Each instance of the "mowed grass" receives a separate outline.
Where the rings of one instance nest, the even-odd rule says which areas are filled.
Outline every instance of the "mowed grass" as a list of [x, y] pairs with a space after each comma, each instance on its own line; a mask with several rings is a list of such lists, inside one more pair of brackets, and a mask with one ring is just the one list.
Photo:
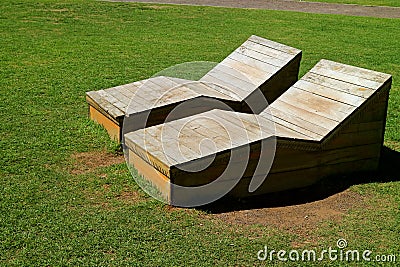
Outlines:
[[396, 0], [308, 0], [306, 1], [313, 2], [321, 2], [334, 3], [349, 4], [353, 4], [371, 6], [385, 6], [400, 7], [400, 1]]
[[[328, 3], [347, 4], [363, 5], [368, 6], [385, 6], [396, 7], [400, 7], [400, 1], [396, 0], [305, 0], [307, 1], [301, 0], [297, 0], [295, 1], [308, 2], [317, 2]], [[195, 2], [197, 1], [192, 1]]]
[[[0, 107], [1, 116], [0, 199], [0, 266], [255, 266], [267, 264], [257, 261], [257, 252], [267, 244], [270, 248], [291, 250], [293, 244], [301, 244], [304, 249], [325, 249], [336, 246], [337, 238], [347, 238], [351, 249], [370, 249], [376, 254], [399, 254], [400, 232], [400, 186], [398, 174], [355, 185], [350, 189], [369, 197], [371, 209], [355, 210], [345, 215], [340, 222], [326, 221], [307, 236], [296, 235], [272, 226], [253, 225], [249, 226], [228, 225], [221, 221], [206, 219], [206, 212], [196, 209], [171, 209], [147, 196], [137, 187], [124, 163], [81, 171], [75, 171], [80, 163], [73, 156], [82, 152], [99, 153], [104, 150], [114, 154], [118, 145], [109, 140], [105, 131], [87, 118], [85, 91], [105, 88], [146, 78], [157, 72], [175, 64], [193, 61], [220, 61], [252, 34], [258, 35], [302, 49], [304, 53], [301, 70], [304, 75], [321, 57], [393, 74], [393, 85], [390, 95], [385, 144], [399, 153], [400, 149], [400, 59], [399, 54], [400, 20], [366, 18], [255, 10], [114, 3], [91, 1], [3, 1], [0, 8], [0, 80], [1, 84]], [[325, 261], [324, 265], [339, 265], [344, 263]], [[320, 266], [318, 262], [296, 264]], [[369, 265], [352, 262], [354, 266]]]

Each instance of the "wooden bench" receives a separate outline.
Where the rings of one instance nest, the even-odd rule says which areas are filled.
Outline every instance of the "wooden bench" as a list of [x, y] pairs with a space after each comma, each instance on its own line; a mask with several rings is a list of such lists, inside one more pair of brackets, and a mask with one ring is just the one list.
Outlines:
[[[219, 110], [215, 110], [129, 133], [125, 135], [126, 144], [129, 149], [129, 161], [146, 179], [156, 186], [166, 200], [173, 205], [180, 196], [171, 189], [171, 182], [178, 185], [189, 186], [204, 185], [218, 178], [227, 166], [233, 151], [241, 149], [245, 145], [250, 145], [250, 155], [243, 161], [249, 160], [244, 173], [239, 177], [240, 181], [230, 194], [241, 197], [308, 186], [327, 176], [351, 172], [377, 170], [383, 142], [389, 93], [392, 79], [390, 75], [334, 62], [322, 59], [318, 64], [277, 99], [271, 105], [258, 115]], [[271, 169], [266, 179], [256, 191], [250, 193], [248, 189], [260, 158], [262, 141], [276, 139], [276, 151]], [[203, 164], [206, 158], [215, 158], [208, 168], [194, 172], [185, 171], [184, 166], [194, 166]], [[202, 147], [198, 145], [205, 139], [213, 140], [214, 145], [207, 141]]]
[[[86, 99], [89, 105], [89, 117], [103, 125], [111, 137], [120, 141], [122, 136], [122, 128], [127, 132], [150, 126], [159, 124], [164, 122], [171, 110], [185, 101], [192, 101], [197, 108], [190, 109], [191, 114], [183, 113], [182, 117], [206, 111], [216, 107], [223, 108], [221, 104], [226, 104], [226, 108], [241, 112], [261, 112], [267, 105], [259, 106], [260, 91], [269, 103], [273, 101], [293, 84], [297, 81], [301, 56], [301, 51], [297, 49], [256, 36], [252, 36], [197, 82], [169, 77], [160, 76], [103, 90], [86, 92]], [[144, 123], [137, 123], [138, 117], [142, 117], [144, 113], [146, 118]], [[130, 121], [123, 121], [129, 117], [125, 115], [129, 115]], [[249, 106], [258, 108], [251, 110]], [[175, 115], [173, 119], [177, 119], [180, 117]]]

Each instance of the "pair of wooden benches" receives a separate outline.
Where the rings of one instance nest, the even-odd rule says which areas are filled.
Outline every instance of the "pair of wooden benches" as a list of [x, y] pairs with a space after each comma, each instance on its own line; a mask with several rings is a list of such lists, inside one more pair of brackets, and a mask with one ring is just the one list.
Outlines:
[[[106, 127], [111, 136], [120, 140], [124, 136], [124, 143], [129, 151], [129, 161], [145, 179], [151, 182], [169, 203], [178, 205], [198, 196], [183, 195], [173, 186], [198, 187], [215, 182], [213, 195], [236, 180], [230, 194], [241, 197], [308, 186], [326, 176], [349, 172], [377, 170], [383, 141], [391, 76], [386, 74], [325, 60], [318, 62], [301, 80], [297, 79], [302, 51], [258, 37], [253, 36], [197, 82], [167, 77], [157, 77], [135, 83], [87, 93], [90, 117]], [[168, 119], [168, 114], [180, 104], [201, 99], [202, 105]], [[219, 108], [212, 100], [225, 104]], [[262, 101], [260, 94], [264, 95], [267, 101]], [[226, 172], [232, 165], [234, 172]], [[243, 162], [243, 166], [235, 170]]]

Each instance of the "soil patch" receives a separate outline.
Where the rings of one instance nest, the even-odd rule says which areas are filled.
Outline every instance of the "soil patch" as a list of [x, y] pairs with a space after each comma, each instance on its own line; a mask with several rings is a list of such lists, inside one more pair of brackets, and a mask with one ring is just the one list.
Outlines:
[[72, 157], [75, 161], [71, 173], [76, 175], [85, 173], [92, 172], [101, 167], [105, 167], [125, 162], [124, 155], [118, 155], [110, 153], [103, 151], [93, 151], [91, 152], [86, 152], [74, 154], [73, 153]]
[[207, 217], [211, 219], [216, 219], [230, 224], [241, 225], [259, 225], [272, 226], [291, 233], [306, 237], [310, 235], [325, 221], [340, 221], [345, 214], [354, 209], [363, 209], [367, 207], [367, 203], [368, 197], [349, 190], [349, 189], [327, 197], [323, 199], [310, 202], [285, 206], [281, 206], [260, 208], [237, 210], [213, 214], [208, 214]]

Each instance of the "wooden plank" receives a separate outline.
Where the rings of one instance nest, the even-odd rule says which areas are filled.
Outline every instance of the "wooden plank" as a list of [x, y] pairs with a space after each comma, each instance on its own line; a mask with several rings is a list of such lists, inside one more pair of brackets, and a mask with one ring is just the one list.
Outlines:
[[348, 126], [346, 124], [341, 132], [344, 133], [354, 133], [373, 130], [376, 131], [378, 131], [383, 129], [384, 121], [380, 120], [382, 121], [372, 121], [356, 123], [357, 122], [350, 122]]
[[197, 82], [188, 83], [184, 85], [186, 87], [190, 89], [199, 95], [215, 98], [233, 101], [240, 101], [237, 96], [230, 92], [220, 90], [221, 88], [222, 87], [211, 86], [213, 85], [205, 82], [199, 82], [195, 81]]
[[285, 52], [280, 51], [257, 43], [249, 41], [250, 42], [246, 42], [237, 50], [242, 51], [243, 51], [242, 47], [243, 48], [265, 55], [261, 57], [264, 58], [268, 58], [268, 62], [273, 65], [277, 67], [281, 67], [285, 65], [294, 58], [294, 55], [289, 54]]
[[361, 97], [366, 99], [367, 98], [371, 96], [375, 91], [375, 90], [368, 88], [362, 87], [346, 82], [341, 81], [328, 77], [317, 74], [316, 73], [308, 72], [300, 79], [303, 81], [310, 82], [310, 83], [322, 85], [322, 86], [327, 87], [353, 95]]
[[259, 86], [265, 82], [271, 75], [265, 73], [260, 70], [242, 62], [236, 60], [230, 59], [232, 58], [227, 57], [220, 63], [226, 66], [234, 69], [239, 72], [252, 82], [254, 84], [258, 86]]
[[93, 91], [88, 94], [98, 105], [101, 108], [106, 112], [110, 114], [115, 120], [119, 117], [124, 116], [125, 112], [121, 110], [113, 105], [112, 100], [112, 99], [103, 96], [108, 95], [102, 90], [98, 90], [100, 91]]
[[[313, 137], [315, 140], [319, 140], [324, 136], [329, 133], [329, 130], [319, 125], [320, 124], [313, 123], [305, 119], [292, 114], [288, 113], [284, 110], [281, 110], [270, 106], [268, 109], [270, 113], [266, 115], [270, 116], [270, 114], [272, 114], [274, 121], [276, 118], [280, 122], [285, 121], [290, 124], [300, 128], [305, 129], [303, 133]], [[259, 114], [262, 116], [264, 115], [263, 114]], [[266, 116], [265, 112], [264, 116]], [[292, 127], [294, 126], [289, 126]]]
[[[237, 91], [241, 88], [236, 88], [234, 89], [230, 87], [226, 86], [220, 84], [220, 80], [217, 79], [210, 76], [208, 76], [207, 79], [209, 81], [203, 80], [201, 82], [202, 84], [210, 88], [210, 90], [207, 95], [207, 96], [211, 96], [215, 93], [210, 92], [212, 91], [216, 91], [215, 92], [228, 96], [223, 99], [240, 102], [244, 98], [238, 94]], [[244, 91], [243, 91], [241, 95], [248, 93]]]
[[[263, 51], [257, 51], [257, 44], [252, 45], [254, 46], [248, 45], [242, 45], [239, 49], [235, 50], [234, 54], [241, 54], [250, 58], [256, 59], [265, 63], [269, 65], [271, 70], [276, 70], [272, 72], [274, 72], [286, 65], [288, 61], [293, 58], [292, 56], [285, 54], [284, 54], [283, 58], [276, 58], [282, 53], [272, 49], [271, 54], [261, 52]], [[278, 53], [273, 53], [274, 51]]]
[[293, 103], [300, 108], [307, 110], [311, 112], [336, 121], [339, 122], [343, 120], [351, 114], [357, 107], [352, 106], [317, 95], [310, 93], [306, 91], [300, 90], [294, 87], [292, 87], [282, 95], [279, 99], [280, 101], [288, 103]]
[[240, 60], [247, 63], [253, 62], [254, 64], [258, 66], [258, 62], [262, 62], [263, 63], [262, 68], [264, 70], [271, 73], [275, 73], [279, 71], [284, 65], [282, 66], [281, 62], [276, 62], [277, 60], [264, 54], [251, 50], [252, 49], [242, 48], [244, 49], [236, 50], [235, 52], [228, 56], [230, 58]]
[[[215, 113], [214, 115], [220, 117], [239, 128], [236, 130], [237, 132], [245, 130], [247, 135], [245, 138], [247, 138], [248, 142], [252, 142], [270, 137], [270, 136], [275, 135], [284, 137], [288, 138], [301, 139], [310, 139], [307, 135], [288, 128], [268, 119], [260, 116], [249, 114], [238, 113], [230, 112], [221, 112]], [[241, 140], [240, 144], [244, 144], [245, 139]], [[235, 118], [236, 115], [239, 118]]]
[[288, 172], [274, 173], [269, 173], [264, 183], [253, 193], [249, 193], [248, 189], [250, 181], [253, 177], [245, 177], [241, 179], [239, 184], [228, 194], [237, 197], [242, 197], [258, 195], [267, 193], [276, 192], [297, 188], [302, 188], [313, 184], [328, 175], [337, 175], [342, 173], [360, 171], [367, 171], [377, 169], [377, 161], [376, 157], [371, 159], [367, 159], [330, 165], [326, 165], [321, 168], [312, 168]]
[[208, 73], [210, 75], [219, 78], [219, 79], [224, 81], [228, 84], [231, 84], [236, 85], [239, 87], [243, 87], [243, 89], [241, 90], [248, 91], [253, 91], [257, 86], [258, 85], [252, 83], [245, 75], [227, 66], [220, 64]]
[[[231, 92], [231, 94], [234, 94], [237, 98], [244, 99], [249, 93], [249, 91], [244, 89], [238, 85], [233, 83], [234, 82], [228, 82], [221, 77], [220, 75], [216, 74], [211, 75], [209, 72], [209, 74], [208, 74], [201, 79], [201, 81], [206, 82], [212, 83], [222, 88], [223, 91]], [[248, 84], [244, 85], [248, 87]]]
[[231, 141], [225, 129], [225, 124], [222, 124], [221, 119], [217, 120], [207, 115], [212, 112], [207, 112], [205, 113], [196, 115], [192, 117], [172, 122], [164, 126], [173, 128], [176, 132], [175, 131], [175, 136], [183, 136], [182, 144], [192, 149], [194, 147], [197, 149], [201, 141], [205, 139], [209, 139], [214, 142], [218, 151], [229, 149], [231, 146]]
[[160, 151], [160, 148], [162, 148], [162, 153], [169, 157], [173, 158], [175, 161], [174, 165], [187, 161], [198, 158], [199, 157], [199, 153], [194, 146], [190, 145], [187, 141], [194, 137], [184, 131], [180, 131], [176, 130], [173, 126], [176, 121], [169, 123], [166, 127], [164, 124], [157, 126], [144, 129], [149, 134], [155, 138], [159, 140], [160, 145], [159, 145], [157, 150]]
[[129, 163], [132, 164], [135, 169], [137, 169], [138, 173], [148, 181], [152, 183], [158, 190], [166, 201], [170, 201], [170, 181], [166, 176], [159, 172], [155, 169], [149, 164], [133, 152], [129, 150]]
[[253, 58], [238, 52], [235, 52], [231, 54], [226, 58], [239, 62], [243, 62], [242, 63], [253, 67], [254, 68], [259, 70], [267, 75], [271, 76], [277, 72], [279, 70], [274, 66], [272, 65], [260, 60], [256, 58]]
[[382, 86], [382, 83], [374, 81], [369, 80], [364, 78], [355, 76], [351, 74], [344, 73], [335, 71], [331, 69], [327, 69], [322, 66], [318, 64], [317, 65], [313, 67], [310, 71], [310, 72], [328, 77], [341, 81], [349, 83], [360, 86], [361, 87], [369, 88], [375, 90]]
[[380, 143], [383, 144], [382, 133], [383, 130], [382, 127], [379, 129], [369, 130], [354, 132], [349, 132], [345, 133], [341, 132], [339, 133], [333, 138], [324, 143], [324, 148], [328, 149], [363, 145], [368, 144]]
[[123, 106], [123, 103], [121, 103], [121, 100], [115, 97], [111, 94], [105, 91], [105, 90], [101, 90], [98, 92], [101, 97], [106, 100], [110, 103], [115, 107], [116, 107], [121, 110], [121, 111], [125, 113], [124, 110], [125, 109], [120, 107]]
[[308, 121], [319, 125], [326, 129], [331, 130], [332, 130], [338, 125], [337, 121], [327, 118], [315, 113], [311, 112], [296, 105], [296, 102], [287, 103], [283, 101], [281, 101], [279, 97], [278, 99], [273, 102], [270, 106], [270, 108], [275, 108], [279, 110], [283, 110], [287, 113], [298, 117], [303, 118]]
[[120, 129], [119, 125], [114, 122], [105, 116], [96, 109], [90, 105], [89, 106], [89, 117], [104, 127], [108, 133], [110, 137], [118, 142], [120, 142]]
[[[104, 90], [105, 91], [109, 94], [111, 95], [120, 101], [121, 104], [120, 104], [119, 108], [124, 111], [131, 101], [131, 99], [127, 97], [119, 90], [115, 88], [112, 88]], [[114, 90], [111, 90], [112, 89]]]
[[[278, 117], [274, 116], [273, 120], [275, 124], [288, 129], [288, 130], [296, 132], [300, 134], [305, 139], [318, 141], [318, 140], [322, 139], [322, 136], [313, 132], [310, 131], [302, 127], [298, 126], [294, 124], [289, 121], [284, 120]], [[277, 136], [286, 137], [281, 131], [277, 130], [276, 134]]]
[[253, 35], [247, 40], [250, 41], [264, 45], [289, 54], [293, 55], [297, 55], [302, 52], [301, 51], [301, 50], [295, 48], [276, 42], [263, 38]]
[[346, 147], [342, 147], [337, 149], [327, 150], [321, 155], [321, 164], [335, 164], [363, 159], [377, 157], [379, 157], [380, 151], [382, 144], [380, 143], [376, 143], [372, 144], [364, 144], [356, 146]]
[[170, 166], [177, 164], [179, 155], [177, 156], [171, 153], [165, 153], [165, 151], [172, 152], [176, 150], [176, 147], [171, 148], [169, 140], [160, 140], [161, 137], [155, 135], [148, 130], [151, 128], [156, 128], [154, 127], [150, 127], [148, 128], [126, 134], [125, 139], [126, 145], [133, 151], [138, 154], [144, 159], [154, 166], [163, 173], [168, 176]]
[[265, 138], [269, 137], [274, 134], [274, 126], [272, 122], [266, 120], [261, 117], [255, 117], [258, 115], [240, 113], [227, 111], [213, 110], [206, 115], [216, 120], [220, 120], [223, 126], [227, 128], [233, 142], [238, 145], [242, 145], [247, 142], [247, 143], [259, 140]]
[[302, 80], [300, 80], [294, 84], [293, 87], [324, 97], [343, 103], [357, 107], [361, 105], [365, 100], [364, 98], [341, 91], [336, 90], [331, 88], [319, 85]]
[[354, 76], [382, 84], [384, 83], [391, 78], [391, 75], [371, 70], [367, 69], [336, 62], [328, 60], [323, 59], [317, 64], [324, 68], [332, 70], [338, 72], [351, 75]]

